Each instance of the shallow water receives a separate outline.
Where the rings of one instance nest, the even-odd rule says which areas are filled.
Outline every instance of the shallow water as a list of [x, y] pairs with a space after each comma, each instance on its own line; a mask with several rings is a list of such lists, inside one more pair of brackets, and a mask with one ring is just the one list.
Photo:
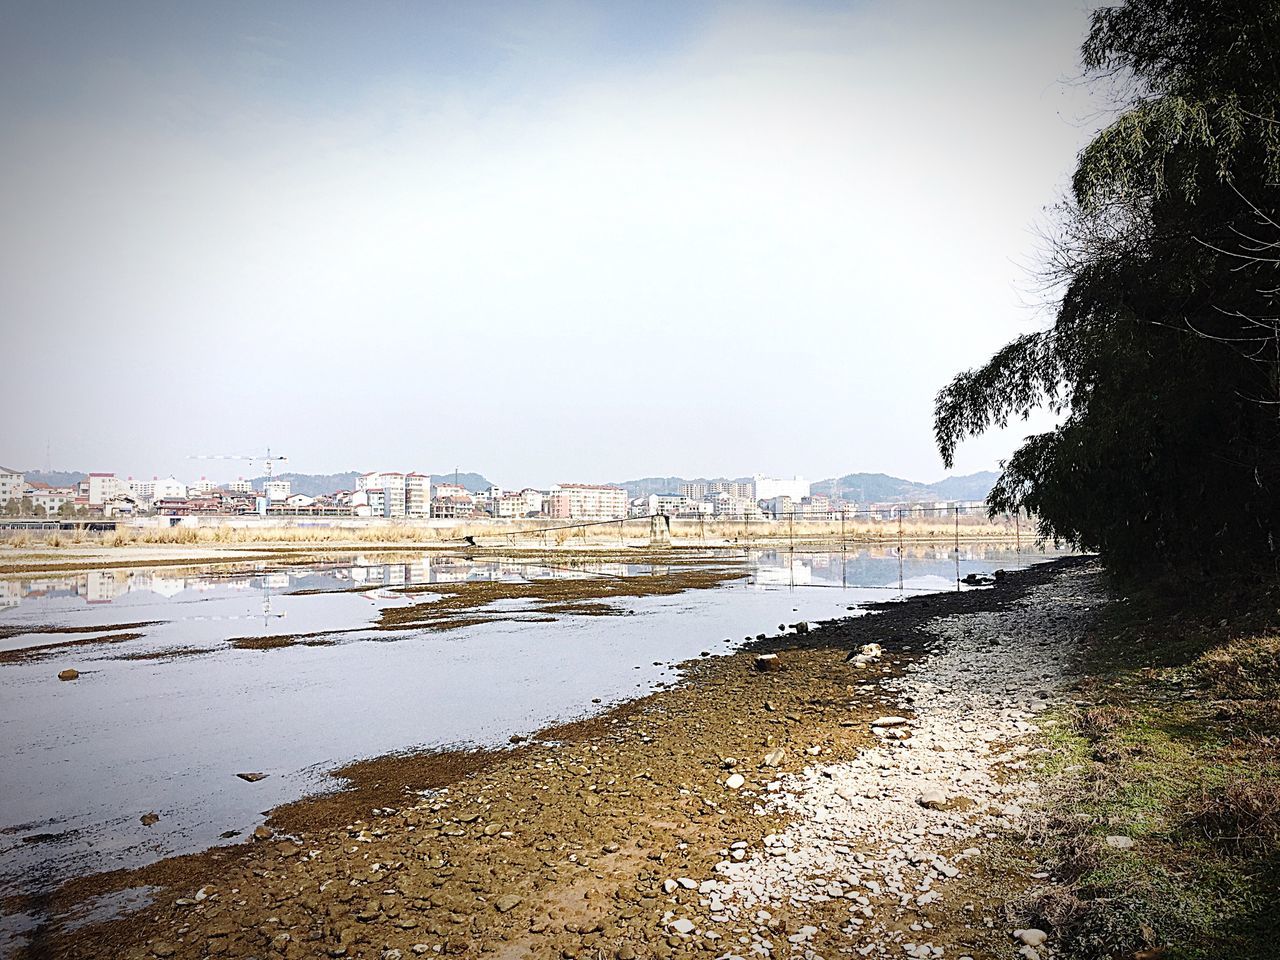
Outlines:
[[[5, 581], [0, 623], [0, 652], [87, 639], [126, 623], [137, 638], [44, 651], [37, 659], [0, 663], [0, 863], [0, 894], [45, 890], [69, 876], [129, 866], [243, 837], [276, 805], [333, 785], [324, 773], [354, 760], [401, 750], [492, 745], [645, 693], [677, 677], [674, 665], [702, 652], [729, 653], [748, 636], [777, 633], [778, 624], [851, 616], [850, 606], [924, 590], [957, 589], [957, 575], [1023, 566], [1047, 556], [988, 546], [961, 549], [959, 564], [950, 549], [882, 549], [795, 553], [773, 550], [707, 555], [708, 567], [732, 563], [741, 574], [718, 588], [609, 600], [619, 616], [564, 615], [553, 622], [528, 622], [535, 605], [509, 600], [486, 609], [496, 619], [443, 631], [375, 631], [379, 610], [429, 597], [397, 593], [401, 585], [556, 577], [633, 576], [653, 571], [647, 563], [554, 565], [405, 554], [398, 563], [373, 563], [356, 556], [277, 568], [191, 571], [121, 570]], [[238, 649], [228, 640], [316, 633], [326, 635], [276, 649]], [[74, 683], [56, 679], [66, 666], [81, 671]], [[235, 777], [241, 771], [269, 774], [254, 784]], [[151, 811], [161, 818], [149, 827], [138, 818]]]

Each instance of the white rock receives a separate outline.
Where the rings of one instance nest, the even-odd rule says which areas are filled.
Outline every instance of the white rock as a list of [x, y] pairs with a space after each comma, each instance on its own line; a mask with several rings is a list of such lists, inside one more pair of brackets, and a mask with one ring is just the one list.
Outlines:
[[745, 783], [745, 778], [742, 774], [734, 773], [725, 780], [724, 784], [728, 789], [736, 790], [742, 787]]
[[680, 918], [670, 923], [670, 929], [678, 934], [692, 934], [696, 928], [694, 922], [687, 918]]
[[1048, 938], [1046, 932], [1037, 928], [1028, 928], [1026, 929], [1018, 929], [1013, 931], [1013, 937], [1022, 944], [1031, 947], [1037, 947], [1045, 943]]

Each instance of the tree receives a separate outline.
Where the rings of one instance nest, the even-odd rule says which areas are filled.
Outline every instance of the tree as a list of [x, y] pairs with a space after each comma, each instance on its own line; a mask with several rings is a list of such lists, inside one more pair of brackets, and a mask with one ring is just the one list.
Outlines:
[[1047, 271], [1062, 292], [1053, 325], [1008, 344], [983, 367], [960, 374], [937, 395], [935, 437], [948, 468], [962, 439], [1046, 405], [1065, 415], [1058, 429], [1028, 439], [1007, 461], [989, 500], [992, 511], [1025, 508], [1037, 515], [1043, 535], [1099, 551], [1120, 574], [1159, 565], [1179, 574], [1203, 574], [1276, 560], [1280, 502], [1280, 344], [1277, 296], [1280, 286], [1280, 3], [1234, 0], [1131, 0], [1095, 12], [1082, 52], [1085, 70], [1120, 81], [1127, 91], [1125, 108], [1081, 153]]

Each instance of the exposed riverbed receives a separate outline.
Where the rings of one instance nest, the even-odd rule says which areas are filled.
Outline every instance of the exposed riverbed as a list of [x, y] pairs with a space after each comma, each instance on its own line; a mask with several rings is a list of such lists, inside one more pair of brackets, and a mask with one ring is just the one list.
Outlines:
[[[326, 772], [353, 760], [405, 750], [495, 746], [558, 720], [595, 712], [671, 683], [677, 664], [692, 657], [727, 653], [758, 633], [777, 634], [779, 625], [846, 617], [857, 604], [930, 590], [956, 590], [957, 574], [1020, 566], [1039, 558], [993, 547], [950, 549], [860, 550], [800, 554], [783, 551], [574, 558], [344, 557], [265, 568], [206, 571], [114, 570], [6, 581], [10, 606], [0, 614], [0, 758], [12, 786], [0, 798], [4, 893], [40, 892], [71, 876], [128, 866], [245, 837], [268, 809], [333, 784]], [[456, 608], [440, 621], [404, 620], [398, 610], [451, 601]], [[75, 681], [56, 680], [68, 666], [80, 672]], [[266, 773], [253, 783], [237, 773]], [[476, 604], [456, 604], [472, 591]]]

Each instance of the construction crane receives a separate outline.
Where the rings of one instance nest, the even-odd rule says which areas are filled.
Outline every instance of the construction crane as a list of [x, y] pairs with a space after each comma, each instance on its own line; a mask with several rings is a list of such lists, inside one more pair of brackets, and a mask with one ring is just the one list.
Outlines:
[[248, 461], [262, 463], [264, 467], [267, 483], [272, 481], [274, 464], [287, 462], [287, 456], [272, 456], [271, 449], [267, 448], [265, 455], [192, 455], [187, 459], [202, 460], [225, 460]]

